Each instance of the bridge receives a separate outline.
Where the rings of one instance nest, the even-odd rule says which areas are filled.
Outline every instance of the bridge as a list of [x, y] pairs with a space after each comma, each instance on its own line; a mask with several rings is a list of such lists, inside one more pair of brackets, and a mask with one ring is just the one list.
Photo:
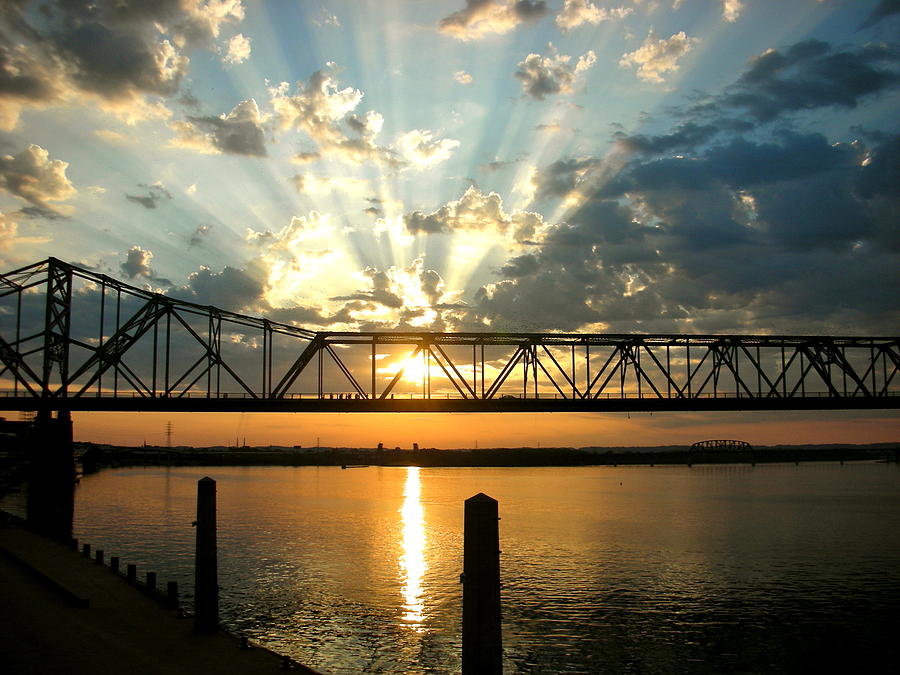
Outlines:
[[897, 337], [835, 336], [443, 332], [323, 332], [219, 309], [139, 288], [51, 257], [0, 276], [0, 410], [226, 412], [508, 412], [579, 411], [583, 412], [858, 409], [895, 409], [900, 407], [900, 351]]

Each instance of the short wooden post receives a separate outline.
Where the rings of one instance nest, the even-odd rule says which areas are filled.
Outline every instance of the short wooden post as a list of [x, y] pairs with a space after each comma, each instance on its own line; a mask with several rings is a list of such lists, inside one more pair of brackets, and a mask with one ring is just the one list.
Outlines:
[[127, 580], [132, 583], [136, 583], [136, 564], [127, 564]]
[[104, 565], [104, 550], [98, 549], [95, 553], [95, 560], [96, 564], [100, 565]]
[[157, 580], [157, 576], [156, 572], [146, 572], [146, 588], [149, 592], [153, 592], [156, 590]]
[[86, 558], [90, 558], [91, 556], [91, 545], [87, 543], [82, 545], [82, 556]]
[[200, 633], [215, 633], [218, 629], [217, 543], [216, 534], [216, 481], [209, 477], [198, 480], [197, 503], [195, 569], [195, 598], [194, 631]]
[[120, 556], [111, 556], [110, 561], [110, 571], [117, 573], [119, 572], [120, 560]]
[[498, 508], [498, 501], [480, 492], [465, 501], [464, 521], [463, 602], [462, 640], [462, 675], [502, 675], [502, 656]]
[[71, 538], [70, 541], [70, 546], [72, 550], [77, 552], [78, 550], [78, 539], [76, 538]]

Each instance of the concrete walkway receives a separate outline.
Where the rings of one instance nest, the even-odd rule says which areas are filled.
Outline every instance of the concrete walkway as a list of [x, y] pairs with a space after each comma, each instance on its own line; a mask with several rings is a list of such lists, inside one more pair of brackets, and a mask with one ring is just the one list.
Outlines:
[[[0, 531], [0, 670], [15, 675], [126, 673], [132, 675], [231, 673], [273, 675], [284, 667], [281, 657], [261, 648], [242, 649], [235, 638], [222, 634], [205, 636], [193, 634], [193, 621], [162, 605], [108, 569], [63, 546], [50, 542], [15, 525], [6, 524]], [[312, 674], [316, 672], [292, 663], [291, 671]]]

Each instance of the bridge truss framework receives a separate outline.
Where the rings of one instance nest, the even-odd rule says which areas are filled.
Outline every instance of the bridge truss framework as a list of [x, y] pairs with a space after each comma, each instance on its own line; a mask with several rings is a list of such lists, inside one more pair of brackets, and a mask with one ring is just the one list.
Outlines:
[[616, 411], [900, 408], [900, 351], [897, 337], [534, 333], [324, 332], [230, 312], [138, 288], [97, 273], [51, 258], [0, 276], [0, 410], [92, 410], [366, 412]]

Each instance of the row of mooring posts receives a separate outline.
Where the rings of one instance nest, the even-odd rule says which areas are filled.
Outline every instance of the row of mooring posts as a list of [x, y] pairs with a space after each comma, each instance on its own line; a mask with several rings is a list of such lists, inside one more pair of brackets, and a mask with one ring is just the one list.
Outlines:
[[[177, 581], [168, 581], [164, 589], [158, 585], [156, 572], [147, 571], [143, 582], [138, 580], [136, 564], [127, 564], [123, 575], [121, 567], [121, 558], [117, 556], [110, 556], [108, 563], [109, 570], [114, 573], [125, 578], [131, 584], [143, 590], [155, 599], [162, 602], [167, 606], [175, 609], [179, 609], [179, 593]], [[107, 564], [105, 553], [104, 549], [96, 549], [92, 551], [92, 545], [88, 543], [82, 543], [80, 549], [82, 557], [93, 560], [95, 564], [102, 566]], [[79, 551], [79, 542], [77, 538], [70, 538], [70, 545], [73, 550]]]
[[[460, 577], [463, 587], [462, 638], [462, 675], [502, 675], [502, 654], [499, 546], [499, 526], [498, 501], [480, 492], [464, 502], [464, 541], [463, 572]], [[195, 577], [195, 605], [194, 628], [197, 633], [217, 632], [218, 627], [218, 592], [216, 536], [216, 482], [208, 476], [198, 481], [197, 502]]]

